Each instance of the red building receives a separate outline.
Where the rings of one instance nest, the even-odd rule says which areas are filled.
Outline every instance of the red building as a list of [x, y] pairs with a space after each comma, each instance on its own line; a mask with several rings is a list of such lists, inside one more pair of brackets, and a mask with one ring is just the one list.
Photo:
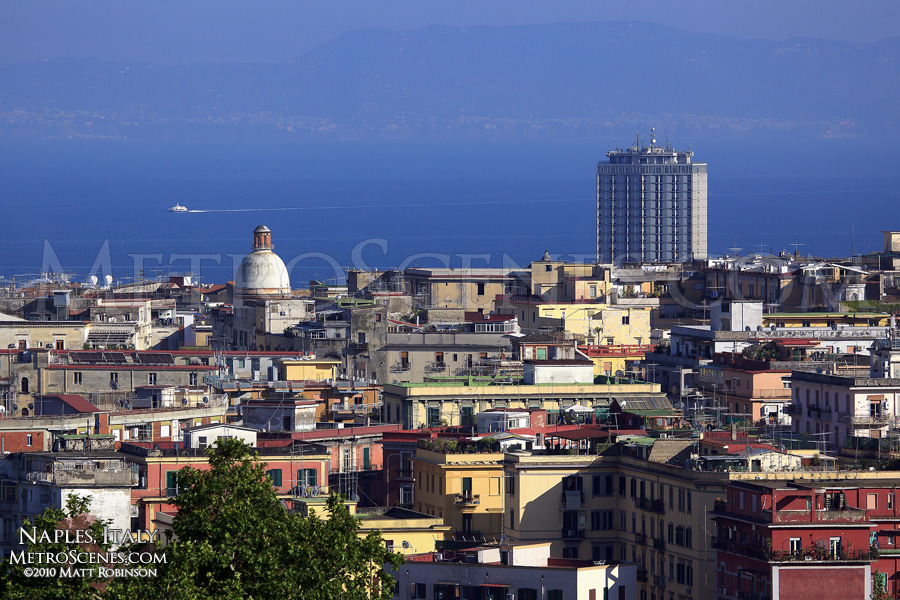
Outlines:
[[[894, 490], [877, 480], [861, 486], [859, 481], [825, 481], [805, 482], [765, 481], [734, 481], [727, 487], [727, 498], [717, 500], [714, 514], [715, 532], [712, 544], [717, 551], [717, 597], [721, 600], [820, 600], [871, 597], [875, 568], [886, 574], [889, 590], [896, 585], [896, 565], [893, 559], [878, 560], [878, 531], [893, 515]], [[899, 519], [895, 517], [888, 527], [893, 531]]]
[[[131, 490], [132, 500], [132, 529], [156, 529], [155, 521], [158, 511], [173, 514], [178, 511], [172, 501], [180, 492], [176, 472], [187, 466], [200, 470], [210, 469], [204, 449], [178, 447], [177, 442], [134, 442], [121, 444], [119, 451], [125, 455], [126, 462], [138, 473], [138, 485]], [[330, 456], [322, 445], [303, 442], [294, 442], [286, 446], [254, 448], [260, 462], [266, 463], [266, 468], [280, 497], [285, 500], [304, 495], [325, 496], [329, 495], [328, 480]]]

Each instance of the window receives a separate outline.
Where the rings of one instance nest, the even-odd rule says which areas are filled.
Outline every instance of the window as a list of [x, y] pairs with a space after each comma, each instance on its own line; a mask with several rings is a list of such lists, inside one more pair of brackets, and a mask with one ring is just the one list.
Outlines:
[[56, 339], [55, 342], [55, 349], [60, 350], [64, 350], [65, 348], [65, 340], [63, 339]]
[[196, 372], [193, 372], [189, 374], [189, 384], [190, 386], [194, 386], [198, 385], [198, 376]]
[[267, 473], [270, 477], [272, 479], [272, 483], [274, 487], [282, 487], [282, 469], [272, 469], [267, 471]]
[[591, 512], [591, 531], [597, 531], [602, 529], [602, 511], [596, 510]]
[[789, 549], [791, 554], [799, 554], [801, 551], [801, 538], [797, 537], [789, 538]]
[[207, 436], [198, 436], [198, 447], [202, 449], [207, 447], [208, 445], [208, 440]]
[[80, 372], [74, 372], [73, 375], [73, 384], [76, 385], [82, 385], [83, 383], [83, 374]]
[[415, 600], [424, 600], [427, 598], [426, 591], [426, 583], [410, 583], [410, 599]]
[[[547, 590], [547, 600], [564, 600], [563, 590]], [[549, 265], [548, 268], [549, 270]]]
[[517, 598], [520, 600], [538, 600], [537, 590], [532, 588], [519, 588]]
[[157, 374], [155, 373], [148, 373], [148, 385], [157, 385]]
[[622, 325], [629, 325], [630, 318], [629, 315], [624, 315], [626, 316], [622, 316]]
[[297, 472], [297, 477], [298, 485], [306, 487], [318, 485], [317, 469], [299, 469]]
[[624, 497], [626, 494], [626, 477], [624, 476], [619, 476], [619, 495]]
[[169, 471], [166, 473], [167, 491], [167, 496], [171, 497], [179, 495], [178, 494], [177, 475], [177, 471]]
[[511, 476], [506, 476], [505, 479], [505, 483], [506, 493], [509, 495], [515, 495], [515, 479]]
[[578, 558], [578, 546], [572, 546], [568, 547], [563, 547], [563, 558], [574, 559]]
[[866, 498], [867, 502], [867, 509], [873, 510], [878, 508], [877, 503], [877, 494], [867, 494]]
[[32, 434], [26, 434], [26, 446], [30, 447], [30, 445], [31, 447], [33, 442], [33, 438]]
[[509, 514], [509, 525], [510, 529], [515, 529], [515, 514], [514, 509], [510, 509]]
[[485, 284], [483, 283], [477, 283], [477, 295], [482, 297], [485, 293]]

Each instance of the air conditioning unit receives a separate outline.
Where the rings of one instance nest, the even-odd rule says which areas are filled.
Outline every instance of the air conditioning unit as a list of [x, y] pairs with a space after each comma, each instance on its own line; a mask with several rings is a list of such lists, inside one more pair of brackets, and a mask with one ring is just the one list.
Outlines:
[[507, 593], [506, 596], [506, 600], [515, 600], [515, 594], [513, 593]]

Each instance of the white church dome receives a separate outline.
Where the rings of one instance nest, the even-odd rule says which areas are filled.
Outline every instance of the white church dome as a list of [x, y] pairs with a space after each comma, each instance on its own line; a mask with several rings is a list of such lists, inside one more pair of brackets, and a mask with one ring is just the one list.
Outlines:
[[261, 225], [254, 230], [254, 238], [253, 251], [243, 259], [239, 268], [235, 284], [236, 292], [244, 300], [290, 296], [291, 291], [288, 272], [284, 263], [279, 256], [272, 251], [271, 232], [268, 227]]

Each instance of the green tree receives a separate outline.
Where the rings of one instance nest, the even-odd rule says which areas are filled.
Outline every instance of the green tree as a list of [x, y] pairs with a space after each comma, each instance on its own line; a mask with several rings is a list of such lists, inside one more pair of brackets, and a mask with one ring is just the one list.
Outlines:
[[384, 565], [400, 566], [401, 556], [387, 550], [379, 534], [373, 533], [364, 538], [357, 536], [359, 521], [352, 516], [338, 497], [328, 499], [322, 515], [307, 517], [286, 510], [278, 498], [264, 467], [241, 440], [228, 439], [207, 450], [211, 469], [201, 470], [186, 467], [178, 472], [179, 495], [175, 501], [179, 511], [173, 522], [174, 539], [166, 548], [167, 560], [155, 579], [131, 579], [116, 588], [114, 598], [162, 598], [174, 600], [268, 598], [308, 600], [345, 599], [387, 599], [393, 596], [393, 578], [384, 570]]
[[[103, 552], [110, 548], [104, 541], [104, 529], [109, 523], [89, 514], [90, 498], [71, 494], [67, 498], [66, 509], [49, 508], [31, 522], [26, 520], [21, 527], [36, 541], [27, 543], [28, 552], [55, 554], [73, 552], [79, 554]], [[60, 569], [65, 568], [97, 567], [95, 563], [65, 565], [47, 564], [36, 562], [28, 564], [13, 564], [7, 559], [0, 566], [0, 598], [7, 600], [75, 600], [100, 598], [107, 585], [107, 580], [88, 575], [87, 571], [79, 571], [86, 576], [60, 576]], [[55, 577], [25, 576], [26, 568], [55, 567]], [[59, 542], [41, 540], [42, 534], [47, 533], [52, 541], [57, 531], [70, 534], [68, 542], [63, 535]], [[81, 534], [80, 542], [73, 541], [78, 532], [89, 532], [92, 542], [87, 541], [86, 533]]]

